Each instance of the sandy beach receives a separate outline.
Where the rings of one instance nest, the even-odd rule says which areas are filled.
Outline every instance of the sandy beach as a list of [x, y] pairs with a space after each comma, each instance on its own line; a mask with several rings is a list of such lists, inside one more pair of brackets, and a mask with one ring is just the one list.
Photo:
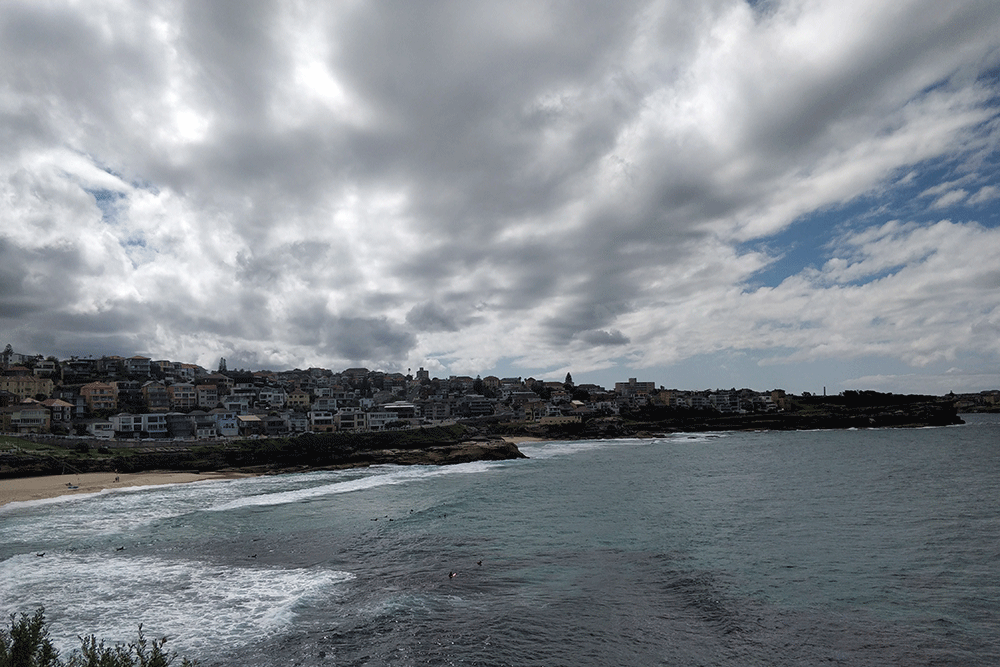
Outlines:
[[187, 472], [144, 472], [135, 474], [95, 473], [69, 474], [8, 479], [0, 479], [0, 507], [11, 502], [37, 500], [72, 494], [94, 493], [106, 489], [178, 483], [246, 477], [251, 475], [243, 473], [222, 472], [191, 473]]
[[[151, 471], [136, 473], [69, 473], [61, 475], [0, 479], [0, 507], [12, 502], [38, 500], [67, 495], [94, 493], [107, 489], [225, 479], [230, 479], [253, 476], [253, 473], [225, 472], [202, 472], [204, 473]], [[508, 436], [503, 439], [513, 444], [544, 441], [543, 438], [527, 436]]]

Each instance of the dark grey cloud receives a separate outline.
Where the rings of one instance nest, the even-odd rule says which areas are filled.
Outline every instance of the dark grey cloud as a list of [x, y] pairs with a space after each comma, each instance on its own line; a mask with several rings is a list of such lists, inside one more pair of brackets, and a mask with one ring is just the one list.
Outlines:
[[287, 74], [287, 54], [275, 30], [279, 20], [280, 3], [267, 0], [223, 0], [208, 3], [189, 0], [182, 5], [179, 29], [180, 43], [200, 71], [195, 79], [201, 99], [219, 114], [219, 119], [225, 129], [259, 128], [265, 125], [277, 82]]
[[[641, 99], [624, 85], [610, 97], [574, 96], [574, 91], [590, 88], [615, 65], [635, 28], [633, 16], [617, 2], [583, 6], [526, 3], [468, 3], [440, 2], [417, 4], [404, 3], [363, 4], [338, 25], [334, 66], [356, 92], [385, 119], [384, 130], [356, 136], [354, 144], [360, 170], [381, 178], [393, 173], [416, 182], [414, 205], [424, 223], [449, 234], [488, 236], [509, 218], [537, 211], [544, 212], [561, 203], [559, 195], [564, 182], [575, 177], [612, 145], [619, 126], [636, 111]], [[547, 160], [543, 153], [545, 132], [564, 130], [570, 135], [563, 159]], [[555, 89], [566, 98], [543, 109], [538, 98]]]
[[349, 318], [332, 319], [324, 323], [321, 336], [323, 348], [337, 358], [358, 361], [375, 360], [384, 362], [405, 359], [416, 343], [416, 338], [412, 332], [390, 322], [385, 318], [372, 318], [355, 317]]
[[411, 328], [395, 323], [384, 317], [340, 316], [330, 314], [324, 300], [316, 296], [307, 296], [298, 303], [295, 311], [288, 320], [292, 328], [290, 340], [294, 345], [306, 346], [330, 357], [341, 359], [352, 364], [382, 362], [394, 362], [405, 358], [418, 341]]
[[578, 338], [589, 345], [606, 346], [614, 346], [625, 345], [631, 342], [629, 337], [625, 335], [618, 329], [610, 331], [600, 330], [585, 331], [579, 334]]
[[455, 1], [335, 4], [271, 1], [206, 3], [180, 0], [152, 5], [9, 2], [0, 6], [0, 202], [9, 202], [11, 234], [0, 234], [0, 318], [24, 340], [144, 344], [166, 356], [205, 348], [263, 366], [420, 361], [431, 353], [469, 365], [510, 358], [605, 367], [611, 358], [651, 359], [665, 349], [741, 349], [753, 343], [727, 327], [705, 324], [718, 312], [737, 311], [747, 277], [769, 260], [763, 253], [737, 253], [737, 243], [783, 230], [806, 214], [886, 190], [895, 173], [941, 159], [970, 162], [970, 181], [989, 185], [995, 145], [995, 78], [982, 77], [1000, 62], [1000, 4], [962, 0], [945, 8], [924, 0], [866, 6], [832, 2], [738, 2], [470, 3]]
[[69, 146], [99, 153], [106, 159], [141, 170], [149, 164], [141, 143], [148, 141], [148, 128], [136, 125], [133, 114], [158, 96], [164, 82], [165, 69], [163, 61], [151, 46], [149, 22], [141, 21], [125, 26], [108, 26], [102, 8], [60, 5], [55, 3], [9, 2], [0, 10], [0, 77], [4, 82], [14, 109], [6, 112], [11, 125], [19, 130], [10, 146]]
[[460, 327], [455, 316], [439, 305], [433, 302], [419, 303], [409, 310], [406, 316], [406, 323], [418, 331], [458, 331]]
[[66, 307], [72, 304], [80, 293], [72, 278], [83, 274], [99, 275], [102, 268], [88, 266], [82, 259], [78, 250], [69, 244], [53, 244], [27, 250], [14, 241], [0, 236], [0, 305], [0, 317], [18, 317], [34, 312], [45, 312]]

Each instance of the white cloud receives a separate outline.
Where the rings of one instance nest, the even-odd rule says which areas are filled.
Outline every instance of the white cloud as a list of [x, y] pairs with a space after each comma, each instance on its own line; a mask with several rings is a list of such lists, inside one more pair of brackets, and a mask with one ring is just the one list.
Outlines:
[[977, 205], [986, 203], [1000, 198], [1000, 189], [996, 186], [983, 186], [971, 197], [967, 200], [970, 205]]
[[[998, 64], [1000, 5], [972, 0], [953, 3], [787, 1], [760, 11], [739, 0], [691, 3], [665, 1], [552, 6], [534, 3], [398, 4], [247, 3], [234, 12], [210, 3], [143, 5], [9, 2], [0, 9], [0, 195], [7, 221], [0, 230], [0, 333], [21, 347], [62, 355], [115, 350], [215, 362], [221, 355], [273, 367], [370, 364], [475, 373], [502, 363], [541, 371], [653, 368], [702, 355], [737, 352], [784, 362], [871, 354], [925, 367], [973, 349], [996, 360], [996, 233], [970, 222], [915, 223], [898, 195], [937, 169], [945, 175], [917, 195], [923, 206], [993, 205], [996, 84], [982, 74]], [[880, 214], [876, 227], [845, 226], [827, 252], [774, 287], [749, 289], [754, 276], [790, 249], [749, 252], [741, 243], [771, 240], [809, 216], [869, 197]]]
[[947, 192], [937, 199], [931, 204], [931, 208], [936, 209], [943, 209], [958, 203], [967, 198], [968, 192], [962, 188], [957, 190], [952, 190]]

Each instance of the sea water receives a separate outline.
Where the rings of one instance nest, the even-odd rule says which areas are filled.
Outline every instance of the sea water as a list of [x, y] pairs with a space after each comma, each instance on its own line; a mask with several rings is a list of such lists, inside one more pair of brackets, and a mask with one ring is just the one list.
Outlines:
[[167, 647], [207, 665], [999, 665], [1000, 653], [1000, 418], [969, 415], [965, 426], [926, 429], [680, 434], [660, 438], [522, 444], [525, 460], [444, 466], [384, 466], [111, 491], [0, 507], [0, 615], [45, 608], [54, 641], [65, 652], [80, 644], [77, 635], [93, 633], [109, 642], [133, 640], [140, 622], [147, 637], [169, 637]]

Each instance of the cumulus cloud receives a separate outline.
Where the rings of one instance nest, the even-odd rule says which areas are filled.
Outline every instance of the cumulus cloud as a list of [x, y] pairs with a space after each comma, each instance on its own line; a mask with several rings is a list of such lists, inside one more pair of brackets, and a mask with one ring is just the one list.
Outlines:
[[[996, 205], [996, 118], [999, 6], [988, 1], [875, 3], [790, 0], [753, 6], [741, 0], [608, 2], [586, 4], [512, 3], [204, 3], [176, 1], [152, 4], [7, 2], [0, 6], [0, 198], [0, 332], [20, 349], [63, 355], [114, 351], [213, 363], [222, 355], [260, 366], [355, 365], [485, 372], [502, 365], [536, 374], [555, 369], [634, 374], [707, 354], [747, 352], [766, 364], [873, 353], [921, 367], [973, 350], [996, 362], [995, 230], [975, 216]], [[784, 255], [779, 235], [861, 201], [879, 215], [846, 215], [813, 262], [770, 287], [754, 288], [754, 277]], [[914, 201], [939, 217], [915, 219]]]

